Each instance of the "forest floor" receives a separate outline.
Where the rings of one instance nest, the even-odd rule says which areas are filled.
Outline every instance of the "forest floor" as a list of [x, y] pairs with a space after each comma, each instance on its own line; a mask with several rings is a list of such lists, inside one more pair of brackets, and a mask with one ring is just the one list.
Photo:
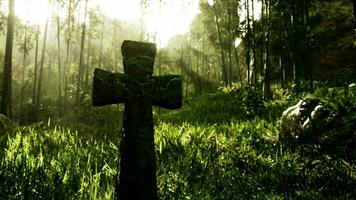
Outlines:
[[[273, 101], [263, 102], [254, 92], [233, 88], [223, 89], [217, 93], [204, 95], [200, 97], [186, 100], [184, 109], [176, 111], [154, 110], [155, 138], [157, 161], [158, 192], [160, 199], [305, 199], [354, 199], [356, 195], [356, 165], [354, 157], [350, 159], [321, 150], [318, 144], [309, 145], [291, 144], [280, 140], [278, 122], [284, 110], [298, 102], [301, 97], [288, 96], [286, 91], [282, 92]], [[111, 106], [100, 108], [85, 107], [68, 120], [51, 120], [19, 128], [15, 133], [3, 134], [0, 138], [0, 166], [0, 199], [113, 199], [115, 192], [122, 111], [122, 107]], [[346, 131], [355, 134], [356, 127], [350, 125]], [[355, 97], [348, 106], [354, 111], [356, 99]], [[327, 93], [331, 93], [330, 89], [325, 88]]]

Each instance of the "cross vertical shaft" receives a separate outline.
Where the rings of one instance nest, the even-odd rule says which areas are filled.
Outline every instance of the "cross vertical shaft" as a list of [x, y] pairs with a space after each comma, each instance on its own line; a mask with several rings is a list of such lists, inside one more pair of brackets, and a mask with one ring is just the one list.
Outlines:
[[154, 144], [152, 110], [152, 101], [149, 95], [150, 88], [152, 84], [152, 76], [156, 50], [156, 46], [153, 44], [124, 41], [121, 49], [124, 61], [124, 68], [125, 74], [139, 83], [141, 91], [135, 92], [134, 96], [125, 102], [124, 121], [124, 128], [121, 145], [120, 175], [119, 176], [119, 189], [118, 194], [121, 199], [157, 199], [156, 163], [154, 148]]

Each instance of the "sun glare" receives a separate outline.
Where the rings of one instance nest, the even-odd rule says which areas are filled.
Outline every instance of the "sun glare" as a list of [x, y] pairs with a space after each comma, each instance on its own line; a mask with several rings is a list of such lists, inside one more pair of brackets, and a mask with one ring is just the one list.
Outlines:
[[[147, 32], [146, 34], [151, 42], [157, 42], [159, 47], [164, 47], [168, 44], [169, 39], [176, 35], [183, 34], [189, 31], [190, 24], [194, 18], [199, 12], [199, 0], [187, 0], [183, 1], [169, 0], [162, 0], [162, 4], [160, 6], [159, 0], [149, 0], [149, 6], [142, 10], [140, 4], [140, 0], [89, 0], [89, 7], [94, 7], [98, 6], [107, 17], [125, 21], [129, 21], [132, 23], [141, 23], [141, 17], [143, 18], [144, 26]], [[50, 11], [48, 9], [54, 9], [55, 13], [57, 8], [49, 8], [48, 4], [48, 0], [16, 0], [15, 11], [16, 15], [26, 23], [31, 24], [44, 24]], [[65, 16], [65, 9], [62, 9], [59, 14], [63, 19]], [[3, 4], [3, 9], [6, 13], [8, 9], [6, 4]], [[82, 14], [83, 10], [79, 13]]]
[[15, 10], [16, 16], [17, 16], [21, 19], [27, 23], [32, 24], [41, 24], [45, 23], [46, 20], [49, 12], [48, 0], [18, 0], [16, 1]]
[[193, 2], [191, 6], [182, 5], [180, 1], [173, 1], [167, 4], [161, 6], [161, 14], [159, 10], [159, 3], [153, 4], [151, 8], [148, 10], [148, 14], [147, 18], [145, 22], [149, 33], [152, 35], [158, 34], [156, 36], [156, 41], [158, 45], [162, 47], [166, 46], [170, 38], [175, 35], [183, 34], [189, 31], [190, 25], [191, 22], [194, 18], [199, 12], [199, 8], [198, 1]]
[[[147, 32], [151, 39], [154, 38], [160, 47], [164, 47], [168, 44], [169, 39], [176, 35], [185, 33], [189, 31], [190, 23], [199, 12], [199, 0], [178, 1], [174, 0], [162, 0], [161, 7], [159, 1], [159, 0], [149, 0], [149, 6], [143, 10], [143, 19]], [[142, 12], [140, 5], [140, 0], [94, 0], [93, 2], [99, 6], [107, 16], [121, 20], [127, 20], [136, 23], [140, 23]]]

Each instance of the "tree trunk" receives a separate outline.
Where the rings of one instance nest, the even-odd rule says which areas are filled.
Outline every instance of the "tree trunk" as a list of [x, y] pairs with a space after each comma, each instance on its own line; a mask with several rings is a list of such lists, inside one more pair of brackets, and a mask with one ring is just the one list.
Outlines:
[[221, 33], [220, 26], [217, 14], [216, 5], [216, 1], [214, 0], [213, 4], [213, 8], [215, 19], [216, 26], [217, 28], [218, 38], [220, 46], [221, 61], [222, 67], [221, 65], [222, 70], [222, 74], [224, 83], [225, 85], [228, 84], [228, 79], [226, 66], [226, 62], [224, 50], [222, 38]]
[[25, 70], [26, 66], [27, 50], [27, 26], [25, 26], [25, 36], [24, 41], [23, 58], [22, 68], [21, 85], [20, 103], [20, 122], [22, 122], [23, 116], [23, 102], [24, 98], [25, 82]]
[[292, 36], [292, 57], [293, 75], [293, 79], [296, 83], [297, 79], [296, 62], [296, 42], [295, 25], [295, 21], [296, 17], [295, 10], [295, 2], [296, 1], [292, 0], [292, 14], [291, 18]]
[[69, 0], [68, 9], [68, 25], [67, 27], [69, 31], [69, 34], [66, 39], [66, 62], [64, 70], [64, 76], [65, 74], [64, 83], [64, 89], [63, 108], [63, 115], [65, 115], [67, 109], [67, 105], [68, 87], [68, 78], [69, 74], [68, 72], [70, 61], [70, 49], [71, 43], [70, 45], [71, 39], [71, 32], [70, 34], [71, 29], [71, 25], [72, 7], [72, 0]]
[[[305, 7], [306, 25], [307, 28], [306, 33], [306, 37], [307, 47], [306, 45], [307, 51], [306, 50], [307, 54], [306, 60], [308, 62], [306, 63], [308, 71], [308, 76], [309, 86], [310, 92], [313, 92], [313, 69], [311, 64], [310, 63], [311, 44], [310, 37], [310, 23], [309, 6], [309, 1], [307, 0], [305, 2]], [[353, 1], [355, 4], [355, 0]]]
[[202, 47], [201, 64], [202, 64], [201, 71], [200, 91], [200, 95], [201, 95], [204, 89], [205, 85], [205, 81], [206, 73], [209, 72], [205, 69], [206, 67], [206, 60], [205, 49], [206, 51], [205, 47], [206, 43], [205, 45], [205, 37], [206, 33], [205, 32], [205, 28], [203, 24], [204, 29], [203, 27], [202, 43]]
[[85, 76], [85, 82], [84, 87], [86, 91], [89, 91], [89, 80], [90, 64], [90, 60], [91, 50], [90, 52], [91, 44], [91, 40], [88, 36], [87, 50], [88, 48], [87, 57], [86, 68], [85, 73], [86, 71]]
[[[158, 73], [160, 77], [162, 74], [162, 50], [160, 47], [158, 50], [158, 65], [159, 73]], [[160, 40], [159, 43], [161, 43], [161, 39], [158, 40]], [[161, 47], [161, 44], [160, 45]]]
[[114, 43], [114, 59], [115, 67], [115, 71], [118, 72], [118, 41], [117, 37], [118, 39], [117, 34], [118, 34], [117, 31], [117, 24], [115, 20], [114, 25], [114, 36], [115, 34]]
[[36, 37], [35, 41], [36, 39], [35, 56], [35, 64], [34, 73], [33, 86], [32, 103], [35, 104], [36, 104], [37, 87], [37, 83], [38, 67], [38, 57], [39, 41], [39, 33], [40, 33], [39, 29], [39, 25], [37, 25], [36, 32]]
[[82, 85], [83, 71], [84, 49], [85, 40], [86, 30], [86, 22], [85, 22], [87, 14], [87, 8], [88, 0], [86, 0], [85, 3], [84, 20], [82, 26], [81, 43], [80, 52], [79, 69], [77, 80], [76, 100], [76, 105], [79, 106], [80, 100], [80, 86]]
[[7, 24], [7, 28], [6, 45], [4, 63], [3, 79], [2, 90], [1, 113], [10, 118], [12, 117], [12, 62], [13, 40], [14, 33], [15, 15], [15, 0], [9, 0], [9, 12]]
[[[49, 12], [46, 21], [44, 35], [43, 45], [42, 49], [41, 62], [39, 74], [38, 87], [37, 91], [36, 106], [38, 108], [41, 102], [41, 93], [42, 85], [43, 71], [45, 59], [46, 47], [47, 35], [48, 31], [49, 15], [50, 17]], [[50, 7], [51, 1], [49, 1], [49, 7]], [[49, 11], [51, 9], [49, 8], [48, 8]]]
[[228, 17], [228, 25], [229, 43], [228, 50], [229, 66], [228, 75], [229, 73], [228, 83], [229, 81], [229, 86], [232, 87], [232, 54], [233, 42], [232, 25], [232, 14], [231, 7], [229, 1], [227, 1]]
[[[262, 20], [261, 21], [261, 25], [262, 33], [260, 45], [261, 49], [261, 53], [260, 60], [261, 58], [260, 65], [260, 69], [264, 69], [265, 63], [265, 32], [265, 24], [264, 20], [265, 16], [265, 10], [266, 0], [261, 0], [261, 19], [264, 19]], [[262, 76], [262, 73], [261, 74]], [[264, 77], [264, 74], [263, 75]]]
[[[161, 45], [162, 47], [161, 40], [162, 42], [161, 35], [158, 40], [159, 40], [158, 58], [158, 62], [159, 76], [161, 76], [162, 72], [162, 57], [161, 52], [162, 54], [162, 50]], [[158, 18], [159, 22], [161, 22], [161, 18], [162, 6], [162, 0], [159, 0], [159, 14]]]
[[256, 53], [256, 46], [255, 27], [255, 20], [254, 16], [255, 10], [254, 1], [256, 0], [252, 0], [252, 18], [252, 39], [253, 55], [253, 74], [255, 89], [257, 89], [257, 76]]
[[57, 44], [58, 50], [57, 54], [58, 60], [58, 106], [59, 116], [61, 117], [63, 116], [63, 112], [62, 93], [62, 82], [61, 59], [61, 55], [60, 34], [60, 26], [59, 9], [59, 4], [58, 2], [57, 15]]
[[[356, 30], [356, 0], [353, 0], [353, 6], [354, 20], [354, 30]], [[355, 32], [356, 34], [356, 31]]]
[[279, 66], [280, 70], [281, 86], [283, 88], [285, 88], [285, 73], [284, 66], [282, 60], [282, 55], [280, 55], [278, 59]]
[[200, 60], [199, 49], [199, 45], [198, 45], [196, 56], [196, 71], [195, 82], [194, 80], [195, 84], [194, 83], [195, 87], [195, 91], [196, 95], [199, 95], [200, 86], [199, 85], [199, 76]]
[[[189, 71], [191, 66], [191, 49], [190, 51], [191, 47], [189, 43], [188, 45], [188, 58], [187, 67], [187, 71]], [[185, 91], [186, 97], [188, 97], [189, 91], [189, 77], [187, 72], [186, 74], [186, 86]]]
[[235, 57], [238, 70], [239, 79], [240, 81], [241, 87], [243, 87], [243, 84], [242, 75], [239, 63], [238, 53], [236, 48], [234, 48]]
[[103, 48], [104, 32], [105, 24], [104, 26], [105, 22], [105, 16], [104, 18], [103, 25], [102, 27], [100, 39], [100, 47], [99, 62], [99, 69], [102, 69], [102, 60]]
[[182, 43], [181, 48], [181, 52], [180, 63], [181, 71], [182, 83], [184, 83], [184, 66], [183, 68], [184, 62], [184, 48]]
[[249, 4], [249, 0], [245, 0], [245, 5], [247, 13], [246, 16], [246, 32], [245, 36], [247, 41], [246, 53], [246, 57], [247, 73], [247, 77], [248, 85], [252, 84], [251, 83], [251, 79], [250, 62], [250, 38], [251, 40], [250, 35], [251, 30], [250, 27], [250, 19]]
[[267, 29], [267, 35], [265, 39], [265, 44], [266, 52], [264, 72], [264, 99], [266, 100], [270, 99], [271, 92], [270, 89], [270, 54], [269, 49], [270, 31], [270, 20], [271, 16], [270, 15], [271, 7], [270, 2], [269, 4], [266, 0], [266, 13], [268, 18]]

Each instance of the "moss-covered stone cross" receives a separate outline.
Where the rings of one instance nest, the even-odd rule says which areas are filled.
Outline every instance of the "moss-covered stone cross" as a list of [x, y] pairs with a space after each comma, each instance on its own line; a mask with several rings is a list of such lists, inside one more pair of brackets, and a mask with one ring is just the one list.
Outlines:
[[119, 178], [118, 199], [122, 200], [129, 199], [157, 199], [156, 161], [154, 147], [154, 135], [152, 113], [152, 105], [156, 105], [168, 109], [176, 109], [181, 107], [182, 97], [182, 82], [181, 77], [176, 75], [152, 76], [156, 52], [156, 45], [152, 43], [147, 43], [131, 41], [124, 41], [121, 48], [123, 58], [124, 70], [124, 74], [118, 73], [111, 73], [97, 68], [94, 73], [92, 100], [94, 106], [102, 106], [112, 104], [125, 103], [124, 120], [124, 129], [121, 144], [120, 173]]

